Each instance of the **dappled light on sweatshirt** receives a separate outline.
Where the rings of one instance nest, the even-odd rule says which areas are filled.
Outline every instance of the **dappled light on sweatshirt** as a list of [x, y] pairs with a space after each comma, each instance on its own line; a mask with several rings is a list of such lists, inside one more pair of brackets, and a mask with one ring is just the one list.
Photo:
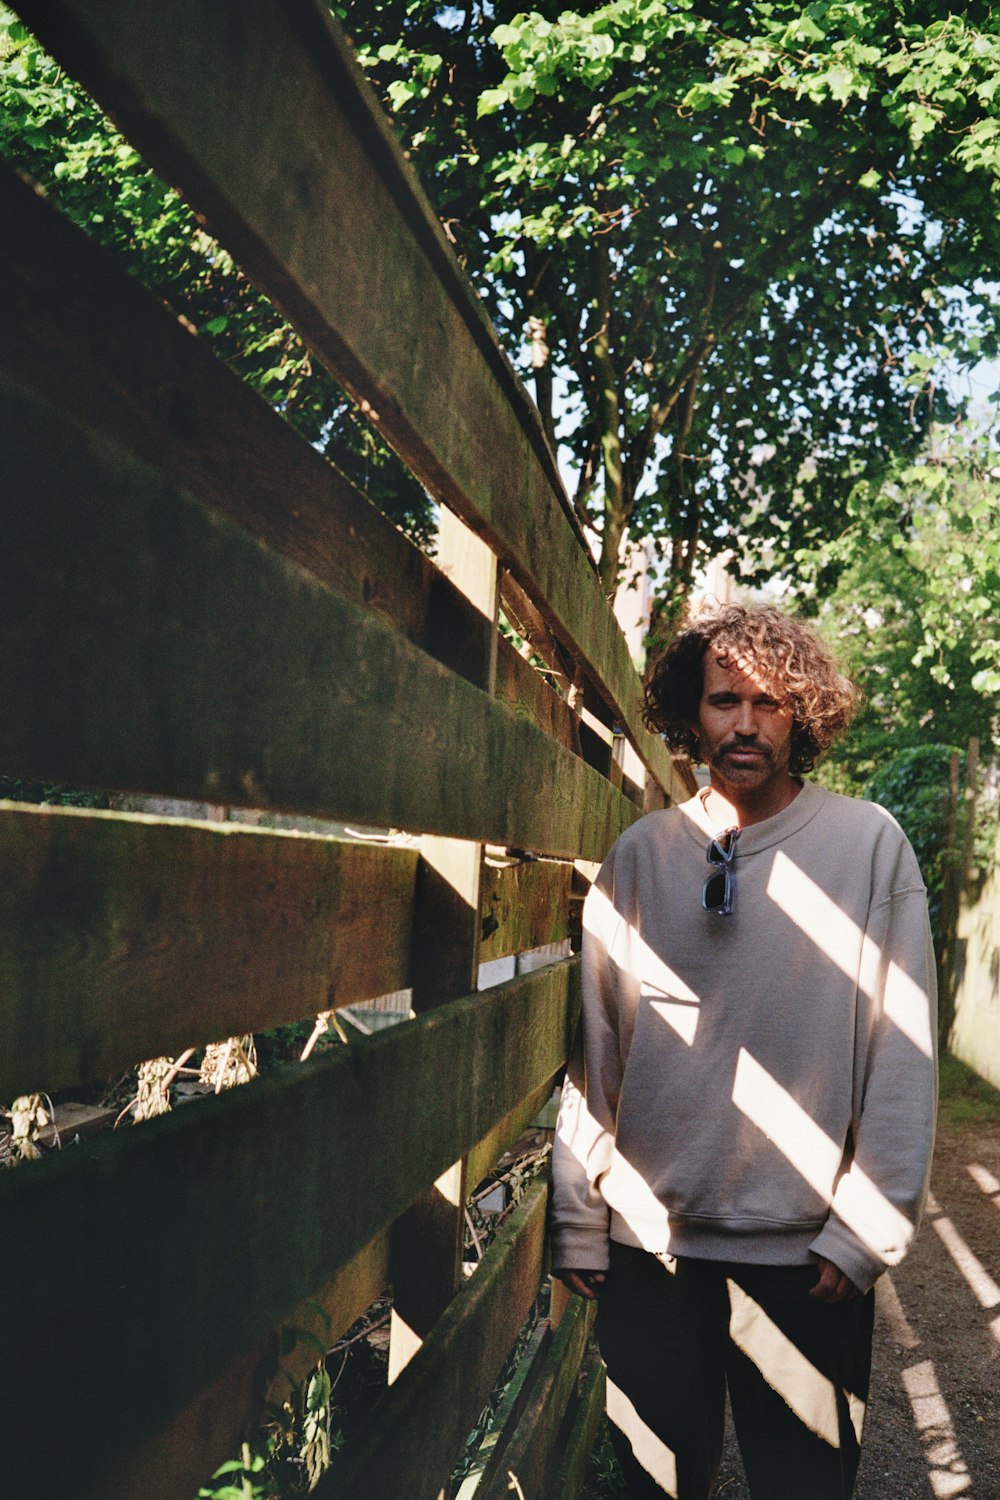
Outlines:
[[[646, 943], [634, 928], [630, 933], [630, 947], [635, 956], [636, 977], [642, 975], [642, 995], [656, 1013], [690, 1046], [695, 1042], [700, 1000], [680, 975], [673, 969]], [[591, 889], [584, 913], [584, 931], [606, 946], [622, 918], [606, 895], [596, 886]]]
[[[571, 1087], [563, 1087], [563, 1106], [559, 1115], [553, 1149], [555, 1161], [559, 1161], [565, 1153], [574, 1159], [593, 1180], [600, 1179], [614, 1163], [614, 1179], [619, 1188], [618, 1196], [639, 1209], [637, 1239], [643, 1248], [654, 1254], [662, 1253], [668, 1234], [668, 1213], [644, 1178], [614, 1147], [611, 1137], [593, 1116], [582, 1093]], [[612, 1196], [609, 1201], [613, 1207], [616, 1199]]]
[[[745, 1048], [741, 1048], [733, 1088], [732, 1100], [810, 1184], [820, 1190], [835, 1176], [843, 1155], [843, 1147], [831, 1139], [810, 1116]], [[900, 1258], [913, 1235], [911, 1222], [894, 1206], [855, 1162], [840, 1178], [834, 1194], [834, 1206], [839, 1217], [868, 1248], [885, 1255], [884, 1247], [898, 1245]]]
[[[838, 1392], [834, 1384], [811, 1363], [797, 1346], [737, 1282], [727, 1278], [730, 1304], [730, 1335], [734, 1343], [754, 1364], [763, 1378], [810, 1431], [833, 1448], [839, 1448]], [[860, 1444], [865, 1412], [865, 1402], [852, 1393], [846, 1392], [851, 1423]]]
[[639, 1465], [648, 1473], [671, 1500], [677, 1500], [678, 1492], [676, 1455], [649, 1427], [639, 1415], [629, 1397], [608, 1378], [606, 1388], [606, 1410], [608, 1419], [619, 1429], [628, 1442]]
[[[775, 856], [767, 888], [769, 897], [815, 944], [819, 950], [850, 978], [857, 978], [859, 990], [869, 999], [874, 999], [881, 989], [878, 981], [882, 956], [878, 945], [864, 935], [855, 922], [802, 870], [780, 849]], [[922, 989], [894, 962], [890, 961], [884, 987], [885, 1014], [926, 1059], [933, 1059], [934, 1046], [926, 997]], [[856, 975], [850, 960], [861, 944], [861, 970]]]

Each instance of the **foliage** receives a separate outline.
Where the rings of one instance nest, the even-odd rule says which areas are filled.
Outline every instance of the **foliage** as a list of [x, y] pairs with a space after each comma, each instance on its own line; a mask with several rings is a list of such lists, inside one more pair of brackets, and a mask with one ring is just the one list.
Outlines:
[[988, 438], [935, 433], [919, 463], [900, 463], [881, 488], [861, 483], [847, 501], [847, 525], [837, 538], [812, 552], [798, 552], [795, 597], [816, 609], [818, 622], [863, 692], [864, 706], [848, 738], [832, 752], [822, 778], [836, 789], [856, 793], [885, 760], [905, 748], [938, 743], [964, 745], [978, 737], [984, 761], [1000, 749], [995, 663], [1000, 659], [1000, 510], [994, 476], [1000, 472], [1000, 454]]
[[595, 1500], [614, 1500], [626, 1493], [626, 1482], [610, 1439], [606, 1416], [602, 1421], [588, 1461], [586, 1493]]
[[[863, 795], [887, 808], [901, 825], [913, 847], [927, 887], [932, 926], [939, 940], [941, 936], [942, 902], [947, 858], [959, 858], [965, 837], [966, 807], [961, 796], [956, 811], [955, 846], [949, 854], [943, 839], [948, 818], [950, 759], [954, 749], [946, 745], [926, 745], [903, 750], [868, 781]], [[991, 868], [997, 827], [997, 808], [995, 804], [977, 809], [972, 848], [973, 862]], [[960, 788], [966, 783], [966, 756], [958, 751]]]
[[913, 847], [928, 889], [933, 923], [939, 917], [944, 876], [944, 852], [943, 837], [948, 811], [949, 766], [952, 749], [945, 745], [930, 745], [904, 750], [871, 778], [865, 789], [865, 797], [887, 808], [902, 826]]
[[192, 327], [245, 380], [358, 485], [369, 498], [416, 539], [428, 545], [433, 531], [432, 507], [424, 491], [376, 435], [274, 307], [248, 280], [226, 250], [210, 237], [178, 194], [155, 175], [88, 97], [44, 51], [5, 5], [0, 4], [0, 153], [41, 185], [61, 209]]
[[871, 0], [819, 0], [805, 8], [776, 0], [748, 6], [711, 0], [616, 0], [574, 11], [547, 2], [527, 13], [501, 0], [486, 10], [428, 0], [347, 0], [339, 9], [436, 200], [444, 222], [512, 349], [527, 341], [540, 409], [554, 438], [556, 377], [565, 387], [559, 434], [576, 470], [576, 503], [603, 533], [602, 577], [613, 588], [622, 533], [657, 535], [681, 591], [700, 556], [732, 549], [756, 578], [788, 566], [793, 553], [839, 531], [847, 497], [864, 478], [874, 483], [893, 456], [915, 452], [930, 416], [948, 411], [933, 372], [945, 352], [962, 361], [996, 352], [999, 317], [978, 277], [990, 275], [997, 258], [996, 184], [1000, 170], [1000, 18], [981, 4], [956, 14]]
[[943, 1124], [954, 1125], [968, 1122], [995, 1127], [1000, 1121], [1000, 1091], [950, 1053], [943, 1053], [940, 1059], [940, 1090], [939, 1115]]
[[109, 799], [106, 793], [67, 788], [48, 783], [29, 781], [0, 774], [0, 798], [37, 805], [69, 806], [108, 809]]

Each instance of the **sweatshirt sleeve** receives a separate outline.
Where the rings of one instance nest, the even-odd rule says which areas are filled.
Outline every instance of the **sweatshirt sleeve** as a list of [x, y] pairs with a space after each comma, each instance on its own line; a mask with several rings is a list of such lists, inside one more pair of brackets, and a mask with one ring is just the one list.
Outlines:
[[856, 1090], [852, 1147], [835, 1190], [828, 1219], [810, 1249], [834, 1262], [861, 1290], [868, 1290], [886, 1268], [897, 1264], [906, 1253], [915, 1233], [926, 1195], [933, 1143], [937, 1096], [936, 983], [925, 890], [915, 882], [876, 905], [870, 912], [862, 949], [855, 1065]]
[[553, 1266], [557, 1269], [605, 1270], [609, 1262], [609, 1211], [600, 1191], [601, 1180], [612, 1164], [614, 1135], [622, 1073], [617, 1019], [619, 973], [610, 954], [620, 919], [613, 906], [611, 863], [607, 860], [585, 902], [583, 927], [581, 1027], [565, 1078], [553, 1147]]

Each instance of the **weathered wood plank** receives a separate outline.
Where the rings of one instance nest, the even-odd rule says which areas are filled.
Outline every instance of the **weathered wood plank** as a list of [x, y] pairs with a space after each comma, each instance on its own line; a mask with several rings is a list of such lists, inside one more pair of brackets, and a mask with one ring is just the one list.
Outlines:
[[482, 926], [481, 960], [485, 961], [561, 941], [568, 935], [568, 912], [573, 870], [572, 864], [549, 861], [531, 860], [505, 865], [487, 864], [484, 869], [480, 903]]
[[[7, 293], [0, 363], [16, 381], [170, 477], [190, 493], [402, 632], [406, 637], [469, 679], [489, 646], [490, 624], [431, 562], [275, 412], [94, 243], [0, 161], [0, 277]], [[525, 695], [531, 692], [531, 670], [522, 662], [519, 680], [528, 674]]]
[[288, 1398], [293, 1383], [306, 1379], [316, 1364], [321, 1345], [328, 1348], [388, 1286], [388, 1235], [384, 1233], [363, 1249], [314, 1296], [297, 1309], [282, 1326], [202, 1392], [164, 1428], [99, 1479], [95, 1489], [88, 1482], [72, 1492], [80, 1500], [150, 1500], [150, 1476], [155, 1474], [156, 1500], [189, 1500], [219, 1465], [239, 1451], [240, 1441], [259, 1419], [263, 1397], [278, 1405]]
[[547, 1185], [543, 1180], [532, 1185], [501, 1230], [472, 1278], [462, 1287], [400, 1379], [377, 1404], [356, 1443], [337, 1459], [314, 1492], [315, 1500], [368, 1500], [375, 1496], [406, 1496], [411, 1500], [435, 1500], [440, 1491], [440, 1472], [447, 1472], [492, 1387], [504, 1359], [537, 1294], [544, 1258], [544, 1232]]
[[552, 1094], [554, 1077], [545, 1081], [522, 1101], [479, 1142], [468, 1155], [467, 1181], [469, 1190], [473, 1192], [504, 1152], [526, 1131]]
[[583, 762], [375, 619], [177, 490], [131, 455], [112, 447], [0, 376], [0, 510], [6, 543], [0, 555], [0, 764], [7, 773], [71, 784], [144, 791], [471, 838], [559, 855], [599, 857], [637, 814], [631, 804]]
[[305, 834], [288, 834], [131, 815], [0, 804], [0, 1098], [105, 1079], [148, 1057], [171, 1055], [222, 1037], [259, 1030], [403, 988], [409, 984], [412, 913], [417, 867], [417, 851], [356, 844]]
[[581, 658], [663, 784], [670, 785], [670, 757], [641, 724], [639, 690], [625, 644], [576, 529], [536, 413], [499, 347], [422, 191], [329, 14], [316, 0], [224, 0], [172, 0], [147, 13], [124, 0], [21, 0], [20, 12], [60, 60], [88, 87], [167, 180], [178, 185], [257, 283], [268, 292], [344, 386], [357, 398], [427, 487], [479, 531], [546, 614], [576, 658]]
[[[0, 277], [8, 294], [0, 363], [18, 382], [174, 478], [192, 495], [392, 625], [439, 660], [472, 681], [487, 650], [491, 624], [432, 562], [159, 303], [40, 195], [0, 162]], [[567, 748], [580, 751], [575, 715], [507, 641], [500, 639], [496, 695]]]
[[497, 667], [496, 696], [520, 715], [530, 719], [560, 744], [579, 753], [581, 745], [580, 721], [539, 672], [529, 665], [507, 639], [500, 637], [497, 644]]
[[581, 1378], [581, 1386], [575, 1417], [555, 1480], [548, 1492], [547, 1500], [576, 1500], [580, 1494], [605, 1408], [605, 1368], [596, 1352], [585, 1358]]
[[575, 1298], [561, 1320], [523, 1411], [503, 1447], [501, 1460], [494, 1466], [477, 1493], [479, 1500], [507, 1500], [516, 1481], [519, 1495], [526, 1500], [535, 1500], [556, 1465], [552, 1460], [553, 1444], [576, 1383], [592, 1320], [593, 1309], [580, 1298]]
[[[0, 1300], [0, 1399], [7, 1423], [3, 1473], [12, 1491], [47, 1500], [86, 1489], [98, 1493], [107, 1468], [139, 1449], [397, 1217], [429, 1180], [467, 1151], [558, 1069], [566, 1055], [578, 1008], [578, 968], [571, 960], [452, 1004], [316, 1060], [197, 1103], [133, 1129], [93, 1139], [0, 1178], [5, 1274], [19, 1294]], [[59, 1444], [50, 1442], [51, 1413], [37, 1395], [52, 1378], [53, 1351], [58, 1351], [59, 1381], [74, 1397], [60, 1412]]]
[[455, 1500], [472, 1500], [479, 1488], [502, 1455], [505, 1437], [516, 1424], [552, 1339], [553, 1331], [547, 1320], [540, 1320], [536, 1327], [483, 1437], [470, 1470], [463, 1480]]
[[[429, 836], [422, 839], [415, 901], [411, 1008], [418, 1014], [477, 989], [481, 924], [479, 918], [483, 852], [481, 843]], [[462, 1256], [465, 1226], [466, 1163], [463, 1158], [452, 1165], [415, 1201], [394, 1227], [391, 1258], [394, 1296], [391, 1317], [388, 1375], [390, 1383], [396, 1380], [455, 1293], [463, 1277]], [[499, 568], [492, 551], [450, 511], [440, 511], [437, 553], [439, 566], [492, 626], [474, 680], [491, 697], [495, 686], [498, 631]]]

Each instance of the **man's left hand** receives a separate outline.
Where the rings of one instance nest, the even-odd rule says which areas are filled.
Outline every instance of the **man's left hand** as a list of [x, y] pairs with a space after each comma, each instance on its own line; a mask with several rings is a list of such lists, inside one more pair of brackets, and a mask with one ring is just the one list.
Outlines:
[[817, 1257], [819, 1276], [809, 1295], [828, 1303], [837, 1303], [857, 1298], [860, 1294], [860, 1289], [829, 1259], [821, 1256]]

